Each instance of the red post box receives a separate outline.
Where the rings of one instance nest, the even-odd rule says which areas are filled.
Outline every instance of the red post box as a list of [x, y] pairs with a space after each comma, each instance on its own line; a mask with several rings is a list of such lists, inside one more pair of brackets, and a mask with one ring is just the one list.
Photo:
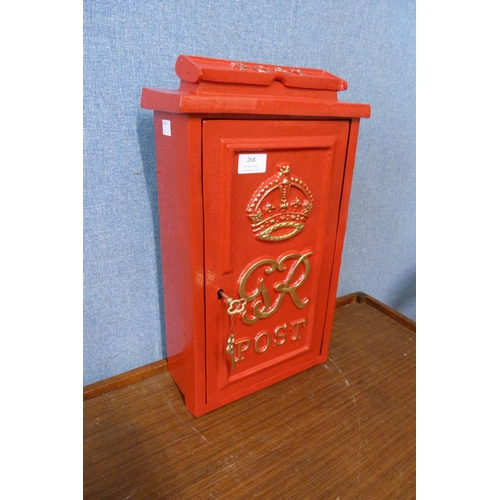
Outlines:
[[186, 407], [196, 417], [279, 381], [326, 360], [333, 317], [360, 118], [370, 116], [370, 105], [338, 102], [337, 92], [347, 88], [347, 82], [322, 70], [184, 56], [179, 56], [175, 70], [181, 81], [179, 90], [143, 89], [141, 107], [154, 111], [155, 135], [166, 328], [169, 369], [185, 399]]

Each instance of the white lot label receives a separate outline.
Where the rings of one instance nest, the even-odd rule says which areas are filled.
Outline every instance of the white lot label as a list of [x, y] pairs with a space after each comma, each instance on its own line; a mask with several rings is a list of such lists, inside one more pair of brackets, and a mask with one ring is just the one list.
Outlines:
[[243, 174], [262, 173], [266, 172], [267, 154], [240, 154], [238, 161], [238, 173]]
[[162, 120], [162, 129], [163, 135], [170, 136], [171, 136], [171, 124], [170, 120]]

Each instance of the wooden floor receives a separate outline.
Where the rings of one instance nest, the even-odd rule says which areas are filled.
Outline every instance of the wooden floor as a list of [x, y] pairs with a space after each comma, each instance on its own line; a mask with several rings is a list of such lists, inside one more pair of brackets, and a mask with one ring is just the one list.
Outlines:
[[84, 401], [84, 499], [266, 499], [391, 500], [416, 498], [415, 437], [415, 373], [416, 367], [415, 324], [363, 294], [350, 296], [336, 311], [328, 361], [266, 389], [198, 418], [191, 416], [184, 406], [181, 394], [167, 371]]

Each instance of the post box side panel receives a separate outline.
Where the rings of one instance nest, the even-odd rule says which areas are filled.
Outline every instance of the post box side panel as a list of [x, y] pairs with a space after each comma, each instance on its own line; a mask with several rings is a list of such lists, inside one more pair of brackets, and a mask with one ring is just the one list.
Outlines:
[[328, 356], [328, 350], [331, 334], [331, 326], [334, 320], [336, 294], [337, 290], [341, 265], [343, 248], [348, 217], [348, 212], [353, 175], [360, 120], [357, 118], [353, 118], [350, 123], [350, 127], [343, 182], [338, 224], [337, 225], [337, 236], [335, 244], [335, 251], [330, 284], [329, 301], [326, 318], [325, 327], [325, 333], [321, 350], [321, 359], [326, 360]]
[[[349, 127], [349, 120], [322, 121], [294, 120], [205, 120], [203, 126], [203, 172], [205, 235], [207, 398], [209, 404], [255, 390], [297, 371], [298, 366], [307, 367], [319, 362], [329, 298], [328, 293], [331, 279]], [[226, 311], [229, 306], [216, 297], [220, 288], [231, 298], [247, 300], [244, 312], [231, 317]], [[232, 348], [227, 342], [232, 333], [235, 339]]]
[[155, 135], [161, 247], [168, 363], [171, 374], [185, 398], [186, 405], [193, 413], [198, 405], [205, 402], [205, 390], [204, 386], [205, 372], [203, 266], [203, 241], [201, 175], [201, 120], [183, 115], [155, 112]]

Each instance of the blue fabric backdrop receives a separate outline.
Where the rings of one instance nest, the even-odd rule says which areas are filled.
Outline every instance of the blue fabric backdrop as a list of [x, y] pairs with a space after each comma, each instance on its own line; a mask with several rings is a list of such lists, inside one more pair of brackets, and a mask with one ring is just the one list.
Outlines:
[[338, 95], [342, 101], [365, 102], [372, 106], [372, 118], [362, 119], [338, 296], [361, 290], [415, 319], [415, 2], [406, 0], [351, 1], [347, 0], [259, 0], [183, 1], [84, 0], [84, 386], [165, 357], [166, 353], [161, 281], [152, 112], [138, 108], [142, 87], [179, 88], [174, 68], [177, 55], [184, 54], [324, 69], [348, 81], [350, 89]]

